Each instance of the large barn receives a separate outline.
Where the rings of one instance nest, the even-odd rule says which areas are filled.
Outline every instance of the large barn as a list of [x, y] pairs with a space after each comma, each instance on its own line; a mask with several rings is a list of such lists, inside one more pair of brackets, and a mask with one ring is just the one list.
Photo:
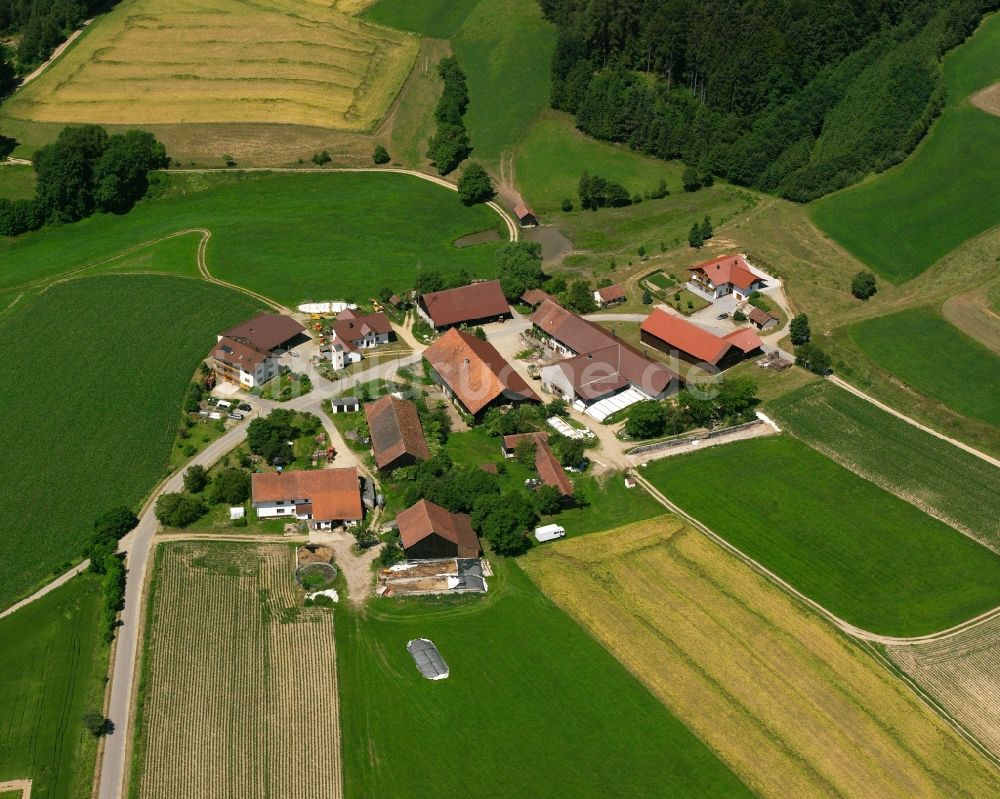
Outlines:
[[404, 552], [409, 559], [430, 559], [456, 557], [461, 558], [476, 558], [480, 552], [479, 539], [472, 527], [470, 515], [456, 514], [422, 498], [417, 504], [397, 514], [397, 523]]

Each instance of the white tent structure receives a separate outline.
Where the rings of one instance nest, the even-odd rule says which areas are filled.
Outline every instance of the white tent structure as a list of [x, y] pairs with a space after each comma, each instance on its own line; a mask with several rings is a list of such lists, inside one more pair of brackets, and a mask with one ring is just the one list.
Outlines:
[[428, 639], [420, 638], [408, 641], [407, 648], [421, 673], [428, 680], [439, 680], [446, 679], [449, 675], [449, 669], [443, 658], [434, 643]]

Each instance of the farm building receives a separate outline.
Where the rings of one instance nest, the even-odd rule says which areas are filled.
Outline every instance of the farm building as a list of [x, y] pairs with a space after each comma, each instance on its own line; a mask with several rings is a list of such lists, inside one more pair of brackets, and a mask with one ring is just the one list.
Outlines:
[[577, 409], [601, 421], [612, 413], [639, 401], [664, 397], [679, 381], [679, 376], [659, 362], [650, 359], [597, 324], [577, 316], [556, 303], [545, 300], [530, 318], [536, 333], [551, 349], [567, 357], [563, 360], [541, 367], [541, 378], [544, 389], [568, 401]]
[[755, 332], [746, 327], [720, 337], [682, 318], [668, 313], [660, 309], [655, 309], [641, 324], [641, 340], [645, 343], [688, 363], [710, 368], [716, 371], [728, 368], [761, 351], [762, 342]]
[[527, 289], [521, 296], [519, 300], [533, 309], [537, 308], [543, 301], [548, 300], [557, 303], [556, 297], [539, 288]]
[[480, 552], [479, 539], [472, 527], [470, 515], [464, 514], [455, 514], [438, 505], [423, 499], [397, 515], [398, 528], [403, 548], [407, 558], [413, 560], [444, 558], [476, 558]]
[[537, 227], [539, 223], [538, 217], [531, 208], [522, 202], [516, 205], [513, 210], [516, 218], [520, 227]]
[[532, 441], [535, 445], [535, 467], [542, 482], [556, 488], [564, 498], [571, 498], [574, 493], [574, 486], [549, 444], [549, 435], [545, 432], [531, 432], [527, 433], [509, 435], [502, 437], [502, 452], [506, 458], [514, 458], [517, 447], [522, 441]]
[[539, 444], [548, 442], [548, 433], [540, 431], [534, 432], [506, 435], [501, 438], [501, 450], [505, 458], [509, 459], [515, 457], [517, 445], [524, 440], [532, 440]]
[[391, 341], [395, 335], [391, 325], [385, 314], [380, 312], [360, 316], [353, 309], [345, 309], [339, 313], [331, 328], [331, 339], [328, 345], [321, 349], [321, 354], [330, 360], [335, 369], [342, 369], [349, 364], [359, 362], [362, 358], [361, 350], [373, 348]]
[[286, 518], [307, 521], [312, 529], [330, 529], [340, 526], [354, 526], [362, 520], [364, 515], [358, 471], [354, 467], [304, 471], [291, 471], [280, 473], [256, 473], [252, 475], [252, 503], [259, 518]]
[[753, 271], [744, 256], [739, 254], [720, 257], [689, 268], [690, 276], [690, 285], [700, 294], [708, 295], [713, 300], [732, 294], [739, 300], [745, 300], [752, 292], [767, 287], [764, 278]]
[[418, 312], [431, 326], [440, 331], [459, 325], [476, 325], [508, 319], [513, 316], [498, 280], [493, 280], [472, 284], [458, 288], [424, 294], [419, 297], [416, 306]]
[[479, 557], [469, 558], [453, 558], [405, 561], [378, 572], [378, 596], [411, 596], [435, 594], [486, 593], [487, 587], [483, 565]]
[[778, 321], [776, 317], [760, 308], [752, 307], [747, 315], [748, 321], [758, 330], [765, 331], [777, 325]]
[[370, 403], [365, 404], [364, 409], [368, 423], [374, 459], [380, 471], [388, 473], [400, 467], [429, 459], [430, 455], [415, 404], [408, 400], [398, 398], [390, 394]]
[[459, 330], [452, 328], [425, 350], [423, 356], [432, 369], [434, 379], [461, 410], [479, 419], [491, 407], [530, 401], [539, 402], [539, 398], [527, 383], [491, 344]]
[[593, 293], [594, 302], [601, 308], [605, 308], [624, 303], [627, 299], [624, 291], [618, 283], [610, 286], [597, 289]]
[[355, 397], [338, 397], [330, 399], [331, 405], [331, 412], [335, 414], [338, 413], [345, 413], [356, 412], [360, 410], [361, 406], [360, 400]]
[[216, 344], [211, 354], [213, 369], [217, 378], [248, 390], [261, 385], [279, 374], [280, 368], [278, 361], [279, 351], [288, 345], [296, 343], [304, 335], [305, 327], [290, 317], [277, 314], [262, 313], [243, 323], [218, 334]]

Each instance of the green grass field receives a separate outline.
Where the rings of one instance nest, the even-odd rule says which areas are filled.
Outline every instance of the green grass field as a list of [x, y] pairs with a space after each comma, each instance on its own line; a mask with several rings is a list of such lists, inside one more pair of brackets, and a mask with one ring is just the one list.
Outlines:
[[748, 440], [655, 462], [644, 469], [644, 475], [684, 510], [839, 617], [866, 630], [884, 635], [909, 636], [928, 634], [957, 624], [1000, 604], [1000, 556], [830, 460], [794, 438], [783, 436]]
[[1000, 548], [1000, 471], [961, 449], [924, 432], [829, 382], [824, 381], [808, 385], [767, 405], [767, 413], [778, 421], [782, 428], [824, 454], [864, 477], [941, 518], [991, 547]]
[[2, 165], [0, 169], [0, 197], [13, 200], [20, 199], [31, 199], [35, 192], [35, 176], [33, 167], [24, 165]]
[[[399, 292], [412, 287], [418, 266], [452, 275], [464, 268], [474, 275], [493, 275], [495, 244], [458, 249], [451, 242], [468, 233], [496, 227], [500, 219], [485, 206], [464, 207], [454, 192], [417, 178], [397, 174], [332, 173], [328, 174], [247, 174], [173, 175], [166, 197], [141, 203], [126, 216], [96, 215], [84, 221], [0, 242], [0, 289], [60, 274], [149, 241], [189, 228], [208, 228], [212, 233], [206, 257], [212, 275], [253, 289], [290, 305], [306, 300], [346, 299], [366, 300], [385, 284]], [[169, 247], [195, 246], [175, 241]]]
[[447, 39], [455, 35], [471, 12], [478, 6], [481, 0], [422, 0], [418, 3], [411, 0], [380, 0], [366, 9], [360, 16], [389, 27], [412, 32], [432, 38]]
[[[362, 615], [338, 605], [336, 627], [344, 752], [345, 797], [424, 797], [472, 791], [482, 797], [546, 796], [577, 797], [636, 796], [739, 797], [752, 795], [729, 770], [583, 629], [546, 599], [514, 562], [494, 558], [495, 576], [486, 597], [372, 602]], [[421, 677], [405, 647], [416, 636], [433, 639], [451, 669], [449, 679], [433, 683]]]
[[947, 105], [925, 141], [905, 163], [867, 182], [822, 199], [812, 206], [812, 216], [817, 225], [885, 278], [897, 283], [913, 278], [963, 242], [1000, 223], [1000, 158], [996, 158], [1000, 135], [1000, 119], [968, 104], [968, 97], [977, 90], [1000, 79], [1000, 64], [995, 57], [1000, 47], [1000, 13], [990, 16], [973, 37], [944, 59], [944, 75], [948, 93]]
[[902, 312], [861, 322], [849, 328], [850, 338], [872, 361], [918, 391], [943, 403], [959, 413], [1000, 426], [1000, 357], [949, 323], [933, 309], [910, 309]]
[[47, 799], [75, 799], [89, 795], [96, 757], [96, 740], [85, 730], [80, 717], [85, 711], [102, 707], [108, 648], [100, 643], [100, 617], [102, 598], [97, 578], [85, 574], [0, 622], [0, 781], [32, 778], [32, 796]]
[[668, 162], [646, 157], [623, 146], [606, 143], [591, 138], [576, 130], [571, 115], [548, 110], [537, 119], [516, 151], [514, 165], [517, 182], [526, 200], [541, 214], [559, 211], [563, 199], [569, 198], [575, 206], [579, 206], [578, 183], [583, 170], [623, 184], [630, 194], [655, 190], [661, 177], [667, 182], [668, 190], [675, 194], [682, 192], [681, 179], [682, 167], [676, 162]]
[[3, 555], [0, 559], [0, 608], [35, 586], [48, 575], [78, 558], [95, 516], [114, 505], [137, 506], [165, 473], [178, 424], [180, 403], [194, 370], [214, 342], [216, 332], [251, 315], [258, 305], [240, 293], [198, 281], [172, 277], [134, 275], [85, 278], [54, 285], [0, 323], [0, 356], [12, 377], [0, 401], [0, 416], [7, 420], [0, 458], [0, 511], [5, 519]]

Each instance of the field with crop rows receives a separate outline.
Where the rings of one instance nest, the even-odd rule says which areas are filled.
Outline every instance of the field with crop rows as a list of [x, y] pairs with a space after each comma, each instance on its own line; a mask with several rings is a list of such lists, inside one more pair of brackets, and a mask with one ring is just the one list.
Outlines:
[[85, 711], [102, 707], [108, 650], [101, 642], [100, 621], [102, 599], [98, 579], [89, 574], [74, 578], [67, 584], [0, 621], [0, 783], [17, 779], [33, 779], [33, 796], [48, 799], [77, 799], [89, 796], [96, 756], [96, 741], [85, 729], [80, 718]]
[[[686, 799], [740, 799], [751, 794], [722, 762], [586, 632], [547, 599], [512, 559], [491, 559], [495, 574], [486, 596], [446, 597], [372, 601], [360, 612], [338, 605], [336, 626], [345, 764], [345, 796], [352, 798], [420, 799], [471, 793], [490, 799], [527, 796], [605, 799], [609, 796], [636, 797], [682, 796]], [[451, 669], [448, 679], [434, 683], [421, 677], [405, 647], [415, 636], [433, 639]]]
[[741, 441], [654, 462], [644, 468], [644, 476], [683, 510], [839, 617], [870, 632], [895, 636], [923, 635], [946, 629], [1000, 605], [1000, 556], [964, 535], [820, 454], [799, 440], [785, 435]]
[[[100, 214], [75, 223], [0, 242], [0, 289], [60, 274], [141, 244], [189, 228], [207, 228], [213, 233], [205, 257], [214, 276], [252, 289], [291, 306], [306, 300], [344, 299], [364, 302], [385, 285], [400, 293], [412, 287], [418, 269], [439, 271], [448, 279], [465, 269], [472, 277], [492, 277], [495, 272], [495, 243], [457, 249], [452, 242], [464, 235], [497, 227], [502, 222], [496, 213], [483, 205], [464, 207], [455, 192], [419, 178], [391, 173], [265, 174], [171, 175], [166, 197], [141, 203], [126, 216]], [[183, 237], [193, 248], [197, 236]], [[171, 242], [170, 247], [184, 247], [184, 242]]]
[[77, 279], [52, 286], [0, 322], [0, 358], [11, 376], [0, 398], [0, 417], [6, 420], [0, 458], [0, 513], [6, 521], [0, 558], [0, 607], [4, 607], [54, 571], [79, 558], [95, 516], [116, 505], [136, 506], [164, 475], [178, 423], [181, 400], [198, 363], [214, 344], [216, 332], [251, 315], [258, 305], [240, 293], [204, 282], [164, 276], [124, 275]]
[[132, 796], [148, 799], [196, 796], [202, 799], [229, 799], [338, 797], [341, 793], [339, 702], [332, 612], [319, 608], [304, 608], [294, 579], [295, 549], [284, 546], [215, 543], [166, 543], [158, 550], [142, 671], [141, 716], [137, 726], [137, 758], [133, 765]]
[[825, 380], [805, 387], [768, 404], [767, 411], [783, 428], [815, 449], [868, 480], [927, 511], [996, 551], [1000, 551], [1000, 471], [953, 445], [928, 434]]
[[414, 37], [360, 20], [325, 4], [299, 0], [279, 0], [266, 6], [240, 0], [213, 0], [208, 4], [182, 0], [127, 0], [93, 24], [63, 58], [4, 105], [4, 113], [14, 118], [44, 122], [86, 122], [110, 124], [257, 122], [288, 123], [349, 130], [368, 130], [383, 116], [413, 64], [418, 45]]
[[917, 391], [941, 402], [961, 414], [1000, 426], [1000, 356], [952, 325], [933, 309], [908, 309], [886, 316], [877, 317], [854, 325], [849, 329], [851, 339], [872, 361]]
[[679, 521], [662, 518], [534, 550], [521, 562], [546, 595], [576, 619], [724, 760], [760, 797], [939, 797], [999, 795], [1000, 775], [907, 689], [860, 648], [751, 569]]
[[884, 651], [903, 671], [911, 677], [996, 756], [1000, 757], [1000, 616], [944, 639], [913, 644], [887, 646]]

